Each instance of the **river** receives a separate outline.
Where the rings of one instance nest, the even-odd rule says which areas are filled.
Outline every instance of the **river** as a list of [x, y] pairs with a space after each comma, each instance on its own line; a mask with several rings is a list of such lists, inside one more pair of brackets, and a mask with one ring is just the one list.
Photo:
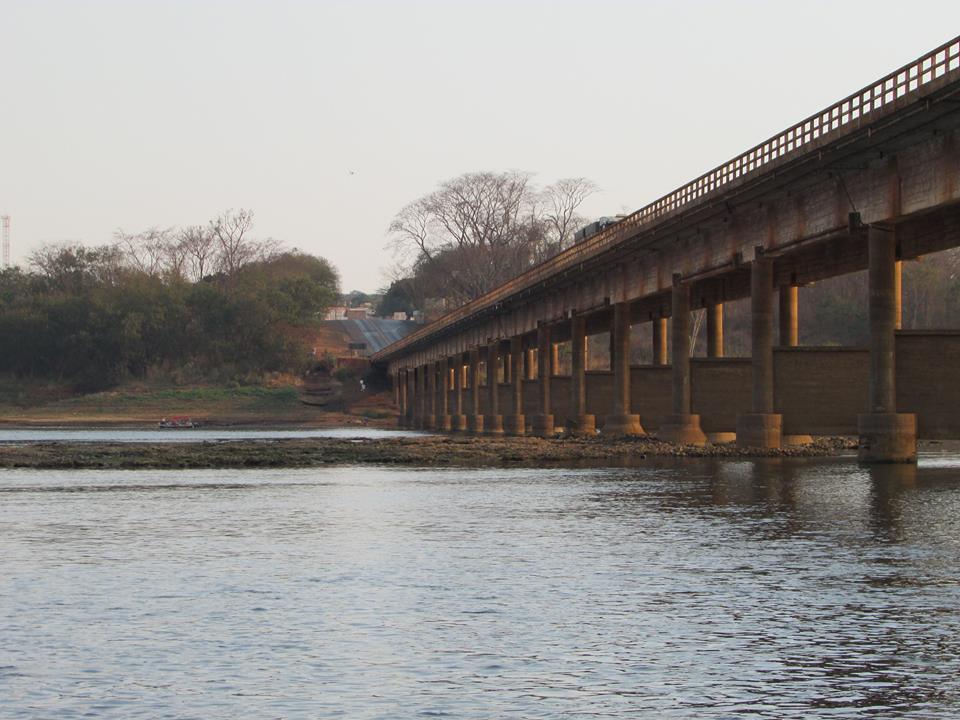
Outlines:
[[0, 471], [0, 717], [7, 718], [751, 718], [869, 717], [956, 718], [960, 712], [960, 458], [925, 457], [918, 468], [859, 469], [851, 460], [655, 460], [631, 469], [466, 470], [355, 468], [261, 471]]

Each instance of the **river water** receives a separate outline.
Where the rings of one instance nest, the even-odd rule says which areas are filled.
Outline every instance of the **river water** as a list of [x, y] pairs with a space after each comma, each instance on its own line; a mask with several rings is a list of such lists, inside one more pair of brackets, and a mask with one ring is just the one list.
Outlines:
[[960, 712], [960, 459], [926, 457], [918, 468], [861, 469], [849, 460], [660, 460], [632, 469], [463, 470], [351, 468], [263, 471], [0, 471], [0, 717], [7, 718], [787, 718], [834, 717], [957, 718]]

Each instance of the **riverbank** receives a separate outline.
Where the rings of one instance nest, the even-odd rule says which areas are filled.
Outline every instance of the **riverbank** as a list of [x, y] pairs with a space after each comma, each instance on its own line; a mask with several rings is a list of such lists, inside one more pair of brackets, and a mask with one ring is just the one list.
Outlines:
[[334, 438], [224, 441], [187, 443], [111, 443], [43, 442], [8, 443], [0, 445], [0, 468], [85, 469], [140, 469], [302, 467], [338, 465], [391, 465], [437, 467], [531, 467], [600, 464], [619, 465], [657, 456], [722, 457], [824, 457], [851, 453], [857, 446], [854, 438], [820, 438], [812, 445], [774, 450], [741, 449], [732, 444], [701, 447], [671, 445], [651, 438], [613, 440], [591, 439], [488, 438], [436, 436], [419, 436], [408, 438], [349, 439]]
[[396, 427], [396, 414], [387, 393], [357, 398], [349, 408], [325, 409], [300, 402], [300, 388], [290, 385], [230, 387], [210, 386], [162, 387], [140, 384], [98, 393], [69, 397], [55, 397], [27, 406], [0, 401], [0, 427], [152, 428], [164, 417], [184, 415], [206, 427], [320, 427], [325, 428], [358, 425], [373, 427]]

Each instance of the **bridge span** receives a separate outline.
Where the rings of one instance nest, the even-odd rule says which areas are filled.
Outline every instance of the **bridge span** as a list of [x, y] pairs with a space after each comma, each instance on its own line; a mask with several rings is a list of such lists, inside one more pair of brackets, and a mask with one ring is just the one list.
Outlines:
[[[914, 461], [917, 438], [960, 438], [960, 330], [904, 331], [900, 329], [901, 263], [960, 245], [960, 36], [695, 179], [599, 233], [376, 353], [371, 360], [388, 366], [403, 421], [407, 426], [476, 433], [553, 435], [560, 428], [572, 434], [635, 435], [654, 430], [661, 439], [694, 444], [735, 438], [740, 446], [769, 448], [823, 434], [858, 434], [863, 461]], [[868, 269], [869, 348], [804, 347], [798, 344], [798, 308], [804, 284]], [[750, 297], [751, 358], [724, 358], [723, 303]], [[630, 366], [631, 326], [652, 323], [653, 364]], [[586, 370], [587, 337], [610, 332], [610, 371]], [[706, 309], [708, 344], [707, 358], [690, 358], [690, 314]], [[571, 342], [571, 372], [559, 376], [557, 344]], [[778, 305], [779, 328], [774, 328], [774, 304]]]

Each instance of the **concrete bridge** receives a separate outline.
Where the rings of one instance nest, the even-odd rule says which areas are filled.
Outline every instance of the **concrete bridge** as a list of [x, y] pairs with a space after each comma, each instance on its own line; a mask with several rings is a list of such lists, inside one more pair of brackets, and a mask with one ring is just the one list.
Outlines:
[[[654, 430], [661, 439], [694, 444], [735, 438], [740, 446], [772, 448], [818, 434], [858, 434], [863, 461], [914, 461], [917, 438], [960, 438], [960, 330], [900, 331], [901, 262], [960, 245], [960, 36], [690, 182], [585, 241], [383, 349], [371, 359], [389, 367], [403, 421], [407, 426], [476, 433], [553, 435], [559, 427], [572, 434], [634, 435]], [[798, 347], [798, 307], [805, 284], [865, 269], [869, 271], [869, 348]], [[751, 358], [724, 358], [723, 303], [750, 297]], [[631, 367], [629, 355], [631, 326], [652, 323], [653, 364]], [[586, 370], [588, 335], [610, 332], [610, 362], [608, 371]], [[690, 358], [690, 314], [701, 307], [706, 310], [708, 345], [706, 358]], [[572, 354], [570, 373], [559, 376], [557, 344], [570, 341]]]

